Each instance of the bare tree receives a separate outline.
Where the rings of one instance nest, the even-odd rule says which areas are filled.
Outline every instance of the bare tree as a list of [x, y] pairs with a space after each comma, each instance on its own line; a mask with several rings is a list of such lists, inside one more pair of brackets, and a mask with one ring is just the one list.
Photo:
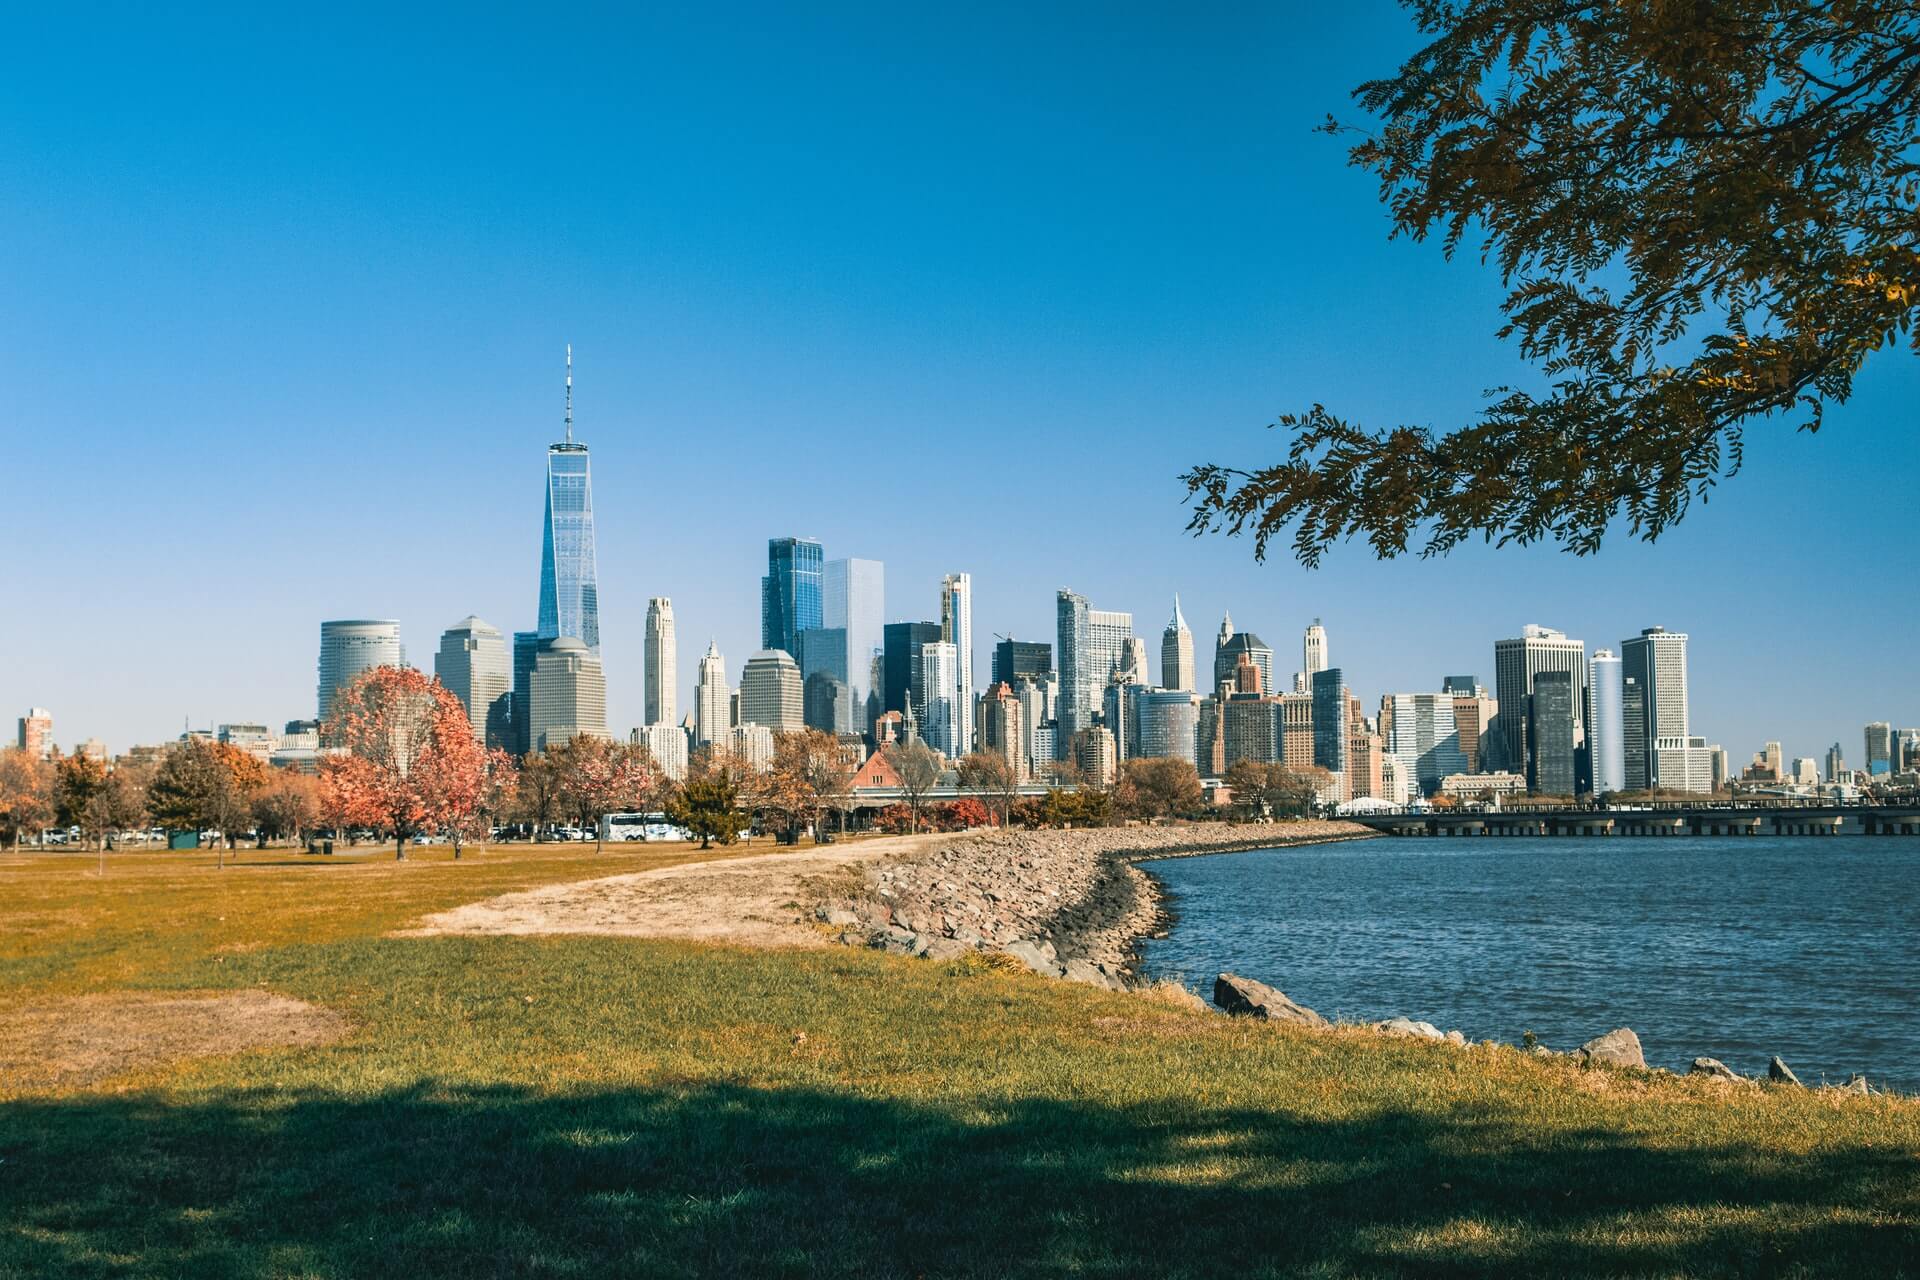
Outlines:
[[937, 785], [942, 769], [941, 757], [923, 742], [915, 739], [908, 742], [891, 744], [884, 750], [884, 757], [899, 779], [901, 789], [909, 807], [911, 831], [917, 833], [920, 814], [927, 794]]

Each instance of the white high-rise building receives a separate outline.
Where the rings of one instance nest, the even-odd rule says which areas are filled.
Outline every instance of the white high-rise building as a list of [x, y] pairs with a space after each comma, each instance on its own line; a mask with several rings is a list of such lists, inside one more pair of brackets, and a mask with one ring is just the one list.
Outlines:
[[954, 645], [957, 665], [954, 678], [955, 744], [949, 755], [963, 755], [972, 750], [975, 743], [974, 725], [975, 707], [973, 674], [972, 613], [971, 579], [968, 573], [948, 574], [943, 580], [941, 602], [942, 641]]
[[509, 714], [511, 676], [509, 656], [502, 632], [483, 620], [470, 615], [443, 632], [434, 665], [436, 679], [460, 700], [467, 713], [476, 740], [487, 745], [506, 747], [510, 735]]
[[804, 687], [799, 666], [791, 655], [781, 650], [761, 650], [750, 659], [743, 670], [740, 692], [740, 724], [761, 724], [775, 733], [797, 732], [804, 729]]
[[1129, 683], [1138, 687], [1151, 687], [1151, 678], [1148, 666], [1148, 652], [1146, 642], [1138, 636], [1129, 635], [1123, 662], [1118, 672]]
[[1620, 657], [1608, 649], [1595, 650], [1591, 660], [1592, 718], [1588, 736], [1593, 774], [1593, 790], [1597, 795], [1626, 790], [1625, 711], [1623, 671]]
[[710, 746], [724, 741], [732, 726], [731, 691], [727, 682], [725, 661], [711, 638], [709, 648], [699, 663], [696, 693], [696, 717], [695, 740], [697, 746]]
[[1327, 633], [1317, 617], [1305, 630], [1303, 638], [1303, 671], [1309, 685], [1314, 674], [1327, 668], [1329, 664]]
[[869, 700], [881, 691], [873, 675], [875, 657], [884, 654], [884, 566], [882, 561], [854, 558], [826, 561], [823, 577], [823, 627], [844, 630], [846, 650], [846, 679], [854, 706], [856, 726], [863, 732], [869, 727]]
[[579, 736], [607, 738], [605, 681], [600, 659], [581, 641], [572, 637], [562, 637], [544, 642], [536, 656], [531, 677], [530, 735], [531, 749], [545, 752]]
[[1437, 793], [1445, 776], [1467, 772], [1467, 758], [1458, 732], [1453, 695], [1445, 693], [1390, 694], [1383, 698], [1382, 714], [1386, 753], [1398, 760], [1403, 769], [1399, 779], [1425, 794]]
[[961, 684], [961, 667], [958, 646], [945, 640], [923, 644], [921, 666], [924, 693], [921, 703], [919, 731], [922, 739], [928, 746], [950, 758], [956, 758], [966, 753], [962, 743], [960, 705], [965, 698]]
[[1658, 772], [1660, 739], [1676, 740], [1682, 745], [1666, 749], [1672, 751], [1688, 749], [1689, 727], [1687, 676], [1687, 635], [1652, 626], [1622, 643], [1624, 773], [1627, 790], [1654, 788], [1695, 790], [1672, 785]]
[[681, 725], [669, 723], [658, 723], [634, 729], [629, 738], [634, 745], [644, 746], [653, 765], [659, 772], [676, 781], [685, 779], [689, 763], [689, 746], [687, 730]]
[[318, 719], [323, 722], [328, 718], [334, 697], [364, 671], [379, 666], [404, 666], [405, 658], [399, 637], [399, 623], [394, 620], [335, 620], [322, 622], [318, 668]]
[[1090, 725], [1113, 672], [1131, 667], [1132, 614], [1090, 609], [1087, 599], [1063, 587], [1057, 594], [1057, 659], [1060, 687], [1055, 746], [1060, 753], [1071, 752], [1073, 736]]
[[1173, 614], [1163, 633], [1161, 649], [1161, 688], [1173, 691], [1195, 691], [1195, 667], [1193, 637], [1181, 611], [1178, 594], [1174, 598]]
[[677, 718], [677, 645], [674, 616], [670, 599], [665, 597], [650, 598], [645, 624], [644, 689], [645, 723], [649, 725], [671, 725]]

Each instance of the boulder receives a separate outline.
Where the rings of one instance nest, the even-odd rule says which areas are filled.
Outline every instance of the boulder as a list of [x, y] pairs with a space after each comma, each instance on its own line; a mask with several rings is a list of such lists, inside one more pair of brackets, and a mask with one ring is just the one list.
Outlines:
[[1581, 1045], [1577, 1052], [1583, 1064], [1597, 1063], [1614, 1067], [1646, 1068], [1641, 1045], [1636, 1033], [1629, 1028], [1618, 1028]]
[[1066, 961], [1063, 976], [1069, 981], [1081, 983], [1110, 990], [1124, 990], [1124, 985], [1093, 962], [1080, 958], [1076, 958]]
[[1374, 1029], [1383, 1033], [1436, 1040], [1445, 1039], [1443, 1033], [1431, 1023], [1423, 1021], [1416, 1021], [1403, 1017], [1397, 1017], [1374, 1024]]
[[1738, 1082], [1744, 1079], [1719, 1060], [1708, 1057], [1699, 1057], [1694, 1059], [1689, 1069], [1688, 1075], [1701, 1076], [1732, 1082]]
[[1051, 943], [1020, 940], [1003, 947], [1004, 952], [1019, 960], [1034, 972], [1049, 976], [1059, 976], [1061, 968], [1057, 961], [1055, 951]]
[[859, 915], [853, 911], [842, 907], [831, 907], [823, 909], [816, 914], [828, 927], [842, 927], [853, 926], [861, 923]]
[[1801, 1083], [1785, 1062], [1777, 1056], [1772, 1056], [1769, 1061], [1768, 1072], [1768, 1079], [1774, 1083], [1785, 1084], [1801, 1087]]
[[1244, 1015], [1308, 1026], [1321, 1027], [1328, 1025], [1327, 1020], [1316, 1012], [1293, 1001], [1280, 991], [1265, 984], [1229, 973], [1221, 973], [1217, 977], [1213, 995], [1214, 1003], [1230, 1014]]
[[948, 960], [957, 958], [973, 950], [966, 944], [956, 939], [948, 938], [936, 938], [927, 943], [925, 950], [926, 957], [933, 960]]

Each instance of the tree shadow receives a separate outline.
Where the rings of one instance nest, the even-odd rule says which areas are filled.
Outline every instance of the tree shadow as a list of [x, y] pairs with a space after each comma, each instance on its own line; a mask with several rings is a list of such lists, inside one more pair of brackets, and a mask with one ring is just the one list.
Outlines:
[[211, 1103], [110, 1096], [12, 1103], [0, 1110], [0, 1275], [675, 1275], [1042, 1276], [1355, 1275], [1900, 1274], [1913, 1268], [1920, 1174], [1913, 1150], [1847, 1149], [1788, 1159], [1742, 1148], [1658, 1147], [1617, 1132], [1585, 1131], [1536, 1139], [1473, 1113], [1378, 1112], [1336, 1122], [1167, 1102], [1120, 1109], [1052, 1099], [923, 1107], [830, 1091], [708, 1085], [568, 1094], [432, 1086], [362, 1097], [261, 1092]]

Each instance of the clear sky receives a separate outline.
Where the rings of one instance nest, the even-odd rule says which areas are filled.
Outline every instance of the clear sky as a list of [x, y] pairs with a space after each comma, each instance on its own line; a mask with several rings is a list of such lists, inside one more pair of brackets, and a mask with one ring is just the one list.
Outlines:
[[1185, 532], [1179, 472], [1200, 461], [1260, 462], [1282, 446], [1264, 424], [1317, 401], [1367, 422], [1453, 423], [1528, 369], [1496, 338], [1500, 281], [1476, 257], [1389, 239], [1373, 184], [1312, 126], [1414, 46], [1411, 24], [1392, 6], [1120, 5], [710, 8], [698, 17], [594, 7], [489, 6], [414, 15], [392, 6], [21, 7], [10, 13], [0, 66], [0, 713], [49, 706], [63, 747], [95, 734], [117, 750], [201, 724], [311, 716], [321, 619], [398, 617], [413, 661], [428, 669], [441, 629], [472, 612], [511, 632], [535, 621], [544, 445], [560, 432], [562, 344], [575, 344], [578, 435], [593, 447], [610, 720], [622, 732], [640, 718], [645, 601], [670, 595], [678, 616], [683, 700], [710, 634], [737, 675], [758, 641], [758, 583], [769, 535], [802, 534], [887, 565], [889, 619], [936, 617], [941, 573], [972, 572], [980, 679], [994, 632], [1051, 640], [1057, 587], [1133, 613], [1152, 650], [1178, 590], [1203, 655], [1224, 607], [1296, 665], [1300, 632], [1316, 615], [1364, 701], [1472, 671], [1491, 685], [1493, 641], [1537, 620], [1602, 647], [1653, 624], [1690, 631], [1693, 727], [1742, 761], [1770, 737], [1807, 756], [1838, 740], [1856, 765], [1866, 720], [1920, 723], [1914, 666], [1918, 361], [1885, 352], [1816, 439], [1763, 425], [1750, 432], [1747, 470], [1656, 548], [1617, 542], [1588, 560], [1541, 548], [1379, 564], [1354, 545], [1316, 572]]

